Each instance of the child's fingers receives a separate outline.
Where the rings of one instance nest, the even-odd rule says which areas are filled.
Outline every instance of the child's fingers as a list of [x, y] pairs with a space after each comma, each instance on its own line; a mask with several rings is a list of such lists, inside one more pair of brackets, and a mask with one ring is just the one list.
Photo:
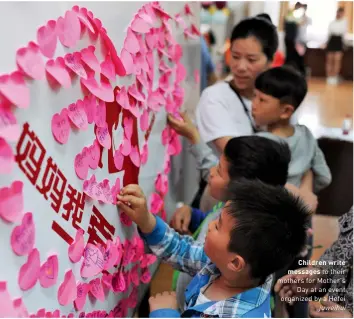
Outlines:
[[118, 201], [117, 204], [117, 206], [129, 216], [133, 216], [134, 212], [134, 210], [127, 205], [120, 201]]
[[130, 206], [135, 207], [140, 204], [140, 199], [138, 197], [131, 195], [125, 195], [123, 196], [118, 194], [117, 196], [118, 200], [127, 204], [127, 206]]
[[130, 184], [126, 186], [121, 190], [121, 195], [135, 195], [137, 197], [143, 197], [144, 195], [139, 186], [139, 185], [134, 184]]

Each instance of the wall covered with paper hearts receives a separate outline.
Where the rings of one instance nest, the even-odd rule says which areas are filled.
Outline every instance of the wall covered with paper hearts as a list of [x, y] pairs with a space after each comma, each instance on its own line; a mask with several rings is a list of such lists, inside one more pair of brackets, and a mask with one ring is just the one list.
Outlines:
[[166, 127], [166, 112], [174, 113], [181, 109], [193, 110], [198, 100], [200, 62], [198, 4], [145, 2], [82, 2], [12, 3], [0, 3], [0, 34], [1, 48], [0, 71], [0, 252], [0, 316], [21, 317], [79, 316], [84, 317], [126, 317], [132, 314], [150, 281], [157, 264], [155, 258], [147, 252], [129, 218], [115, 207], [116, 195], [122, 186], [131, 183], [139, 183], [148, 197], [151, 211], [165, 219], [172, 213], [177, 200], [190, 200], [196, 185], [193, 163], [186, 163], [182, 143], [174, 131]]

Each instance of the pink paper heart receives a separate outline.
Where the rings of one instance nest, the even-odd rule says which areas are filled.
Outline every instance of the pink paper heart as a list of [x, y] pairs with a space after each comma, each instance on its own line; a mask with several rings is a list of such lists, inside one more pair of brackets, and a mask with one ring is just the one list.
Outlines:
[[[88, 123], [91, 124], [94, 122], [96, 115], [96, 98], [92, 95], [91, 94], [88, 98], [87, 95], [84, 99], [84, 104], [85, 110], [87, 115]], [[102, 103], [104, 103], [103, 101]]]
[[72, 271], [73, 270], [68, 270], [65, 274], [64, 279], [58, 290], [57, 298], [60, 305], [65, 306], [70, 304], [74, 302], [77, 297], [77, 290], [75, 277]]
[[96, 136], [98, 141], [104, 148], [109, 149], [111, 148], [111, 137], [108, 128], [108, 126], [107, 126], [103, 128], [99, 127], [96, 130]]
[[136, 286], [140, 285], [139, 284], [139, 266], [137, 263], [130, 271], [129, 275], [130, 277], [130, 281]]
[[45, 68], [43, 60], [38, 47], [34, 42], [30, 42], [26, 48], [21, 48], [17, 51], [16, 56], [16, 61], [19, 66], [24, 72], [25, 74], [34, 79], [40, 80], [44, 78], [45, 74]]
[[137, 77], [136, 77], [138, 82], [142, 85], [143, 88], [149, 88], [149, 84], [147, 79], [144, 73], [139, 74], [141, 75], [137, 75]]
[[122, 169], [124, 160], [124, 156], [119, 149], [115, 151], [114, 156], [114, 163], [116, 168], [120, 171]]
[[80, 273], [83, 278], [89, 278], [97, 275], [103, 271], [104, 267], [104, 251], [103, 247], [98, 247], [90, 243], [88, 243], [85, 248], [84, 253], [84, 260], [82, 264]]
[[112, 187], [111, 192], [113, 200], [112, 204], [117, 204], [117, 196], [119, 193], [121, 188], [120, 184], [120, 180], [121, 179], [117, 178], [114, 186]]
[[126, 116], [123, 121], [124, 131], [124, 135], [130, 140], [132, 136], [133, 130], [133, 118], [129, 116]]
[[133, 58], [131, 54], [125, 49], [124, 48], [121, 50], [121, 54], [120, 58], [123, 64], [126, 71], [126, 75], [128, 75], [134, 73], [135, 73], [135, 68]]
[[68, 116], [72, 123], [78, 128], [82, 130], [86, 130], [88, 127], [88, 122], [87, 115], [85, 111], [85, 108], [83, 100], [79, 100], [75, 103], [73, 103], [69, 105], [68, 110]]
[[97, 184], [95, 175], [92, 175], [90, 179], [89, 180], [85, 180], [83, 184], [83, 189], [84, 193], [90, 197], [91, 198], [96, 200], [95, 195]]
[[146, 131], [148, 129], [149, 125], [149, 112], [146, 110], [144, 110], [140, 118], [140, 127], [142, 131]]
[[97, 126], [102, 128], [106, 127], [107, 124], [106, 119], [106, 105], [103, 101], [99, 101], [99, 103], [96, 108], [96, 112], [94, 121]]
[[42, 308], [38, 310], [36, 315], [34, 316], [37, 318], [45, 318], [45, 316], [46, 312], [44, 308]]
[[131, 24], [131, 29], [136, 32], [139, 33], [145, 33], [149, 32], [150, 28], [150, 24], [144, 19], [139, 16], [140, 15], [135, 15], [135, 16]]
[[95, 138], [93, 145], [89, 147], [89, 167], [92, 169], [96, 169], [98, 166], [100, 158], [100, 148], [99, 144]]
[[176, 67], [176, 77], [175, 82], [177, 82], [178, 83], [183, 81], [186, 77], [187, 73], [185, 68], [183, 64], [179, 63], [178, 63]]
[[23, 183], [20, 181], [14, 181], [10, 187], [6, 187], [0, 188], [0, 217], [9, 222], [14, 222], [18, 220], [22, 216], [23, 212]]
[[121, 223], [126, 226], [129, 227], [132, 225], [132, 221], [129, 217], [125, 212], [121, 212], [119, 216], [120, 218]]
[[121, 271], [114, 273], [112, 280], [112, 287], [114, 292], [124, 292], [126, 289], [126, 282], [122, 271]]
[[71, 130], [68, 115], [68, 111], [65, 107], [61, 112], [60, 114], [57, 113], [53, 115], [52, 119], [51, 124], [52, 133], [55, 139], [61, 144], [66, 144], [69, 138], [70, 132]]
[[130, 104], [128, 94], [126, 88], [124, 86], [117, 92], [116, 99], [117, 103], [121, 105], [124, 109], [130, 109]]
[[[14, 300], [13, 301], [13, 305], [15, 312], [16, 310], [16, 316], [14, 317], [21, 318], [28, 318], [29, 316], [27, 309], [24, 303], [23, 302], [22, 298], [18, 298]], [[2, 301], [4, 301], [3, 299]]]
[[193, 34], [199, 37], [201, 36], [201, 33], [197, 27], [193, 24], [191, 24], [191, 30], [192, 34]]
[[101, 71], [100, 63], [95, 55], [95, 47], [91, 45], [91, 46], [82, 50], [81, 51], [81, 58], [84, 63], [89, 67], [96, 72], [100, 73]]
[[100, 84], [97, 83], [94, 77], [90, 77], [86, 80], [81, 78], [81, 83], [94, 95], [100, 99], [106, 102], [113, 102], [114, 100], [114, 94], [111, 85], [108, 80], [102, 79], [101, 80]]
[[179, 136], [176, 134], [178, 133], [174, 133], [168, 145], [168, 151], [169, 155], [178, 155], [182, 150], [182, 145], [180, 141]]
[[20, 135], [20, 129], [16, 119], [10, 108], [5, 105], [2, 105], [0, 101], [0, 137], [1, 137], [9, 141], [17, 141]]
[[141, 165], [145, 165], [147, 161], [148, 157], [148, 143], [147, 145], [146, 141], [142, 147], [142, 150], [140, 156], [141, 161]]
[[60, 17], [58, 18], [56, 26], [56, 31], [58, 35], [59, 39], [63, 46], [71, 48], [75, 46], [77, 42], [80, 38], [81, 32], [81, 26], [76, 12], [72, 11], [66, 11], [65, 16], [64, 18]]
[[102, 62], [100, 67], [101, 69], [101, 74], [102, 74], [109, 79], [113, 81], [115, 80], [116, 76], [115, 71], [115, 67], [109, 55], [106, 55], [106, 57], [104, 61]]
[[143, 55], [139, 52], [138, 52], [133, 59], [134, 61], [135, 66], [136, 70], [135, 74], [139, 75], [143, 72], [148, 72], [149, 70], [149, 65], [146, 60], [145, 55]]
[[65, 88], [69, 88], [71, 85], [71, 79], [69, 74], [65, 67], [65, 63], [63, 58], [60, 57], [55, 60], [48, 60], [45, 67], [47, 72], [61, 85]]
[[199, 84], [200, 82], [200, 73], [198, 69], [195, 69], [194, 72], [194, 79], [196, 84]]
[[124, 49], [125, 49], [132, 54], [134, 54], [138, 52], [139, 50], [139, 44], [138, 40], [135, 35], [131, 28], [128, 28], [127, 30], [127, 34], [124, 43]]
[[87, 17], [88, 13], [86, 8], [81, 8], [80, 11], [78, 6], [75, 6], [71, 9], [77, 13], [79, 19], [83, 24], [90, 32], [90, 33], [94, 34], [96, 33], [95, 29], [90, 21]]
[[127, 239], [126, 239], [123, 245], [124, 249], [123, 247], [124, 251], [122, 261], [122, 266], [126, 266], [132, 262], [135, 256], [136, 250], [135, 251], [135, 246], [132, 242]]
[[56, 49], [57, 41], [56, 25], [56, 21], [50, 19], [46, 25], [39, 28], [37, 32], [37, 40], [39, 48], [42, 54], [48, 58], [53, 58]]
[[140, 236], [135, 236], [133, 239], [134, 244], [135, 242], [135, 255], [133, 259], [132, 260], [133, 262], [137, 262], [141, 260], [145, 252], [145, 247], [144, 242], [141, 238]]
[[164, 174], [169, 174], [171, 169], [171, 164], [170, 155], [167, 153], [166, 153], [163, 166], [163, 170]]
[[35, 247], [30, 253], [28, 256], [27, 261], [24, 265], [21, 266], [19, 273], [18, 281], [20, 289], [24, 291], [28, 290], [34, 287], [39, 277], [40, 271], [40, 258], [38, 250]]
[[86, 298], [90, 288], [89, 284], [85, 283], [81, 283], [79, 282], [76, 288], [77, 290], [77, 296], [75, 300], [74, 301], [75, 308], [79, 311], [82, 310], [86, 302]]
[[150, 109], [154, 111], [159, 111], [160, 107], [165, 104], [165, 100], [162, 94], [157, 90], [149, 93], [147, 101], [147, 103]]
[[81, 78], [87, 79], [87, 77], [88, 77], [85, 69], [83, 66], [81, 59], [81, 55], [79, 52], [75, 52], [72, 54], [66, 54], [64, 58], [65, 64], [70, 69]]
[[163, 145], [167, 145], [169, 142], [171, 138], [171, 128], [168, 126], [166, 126], [163, 130], [161, 134], [162, 142]]
[[43, 288], [48, 288], [56, 284], [58, 275], [59, 264], [58, 261], [58, 257], [57, 255], [53, 255], [49, 257], [48, 257], [47, 261], [41, 266], [40, 271], [39, 279], [40, 283]]
[[168, 14], [161, 8], [159, 3], [157, 2], [153, 2], [152, 5], [152, 7], [158, 16], [163, 20], [167, 20], [171, 19], [171, 16]]
[[136, 167], [140, 167], [140, 154], [137, 146], [133, 146], [131, 150], [130, 157], [131, 160]]
[[171, 74], [171, 72], [166, 72], [160, 77], [159, 82], [159, 86], [162, 91], [167, 92], [171, 89], [169, 81], [169, 78]]
[[142, 34], [136, 34], [137, 40], [138, 38], [139, 46], [140, 48], [139, 53], [143, 55], [146, 55], [147, 51], [146, 43], [145, 42]]
[[170, 94], [168, 94], [166, 98], [166, 111], [169, 113], [174, 113], [176, 109], [176, 105], [175, 103], [172, 99]]
[[120, 145], [119, 149], [122, 155], [123, 154], [124, 156], [128, 156], [130, 154], [131, 150], [131, 144], [130, 140], [125, 137], [123, 140], [122, 144]]
[[104, 273], [102, 276], [101, 281], [102, 279], [102, 284], [108, 288], [110, 290], [112, 290], [112, 283], [113, 275], [109, 273]]
[[105, 301], [105, 296], [102, 285], [101, 280], [98, 278], [95, 279], [90, 281], [89, 285], [90, 287], [90, 291], [95, 298], [103, 302]]
[[164, 174], [158, 174], [158, 175], [155, 181], [155, 188], [160, 194], [165, 195], [167, 194], [168, 190], [168, 176]]
[[142, 93], [138, 91], [135, 83], [130, 86], [129, 86], [128, 90], [128, 94], [130, 95], [138, 101], [143, 102], [145, 101], [145, 97]]
[[6, 141], [6, 140], [0, 137], [0, 174], [7, 174], [11, 173], [14, 166], [15, 161], [13, 152], [11, 147]]
[[157, 258], [156, 255], [150, 254], [144, 254], [140, 263], [141, 268], [145, 268], [151, 265], [156, 262]]
[[30, 101], [30, 92], [28, 87], [27, 87], [22, 75], [18, 72], [14, 72], [13, 74], [0, 76], [0, 93], [7, 99], [12, 103], [20, 108], [28, 108]]
[[185, 4], [184, 9], [184, 11], [185, 15], [189, 15], [193, 16], [195, 14], [193, 14], [191, 9], [189, 5], [190, 4]]
[[158, 214], [161, 210], [163, 207], [163, 201], [159, 194], [155, 193], [152, 193], [149, 200], [150, 205], [150, 210], [152, 214]]
[[32, 213], [28, 212], [23, 216], [21, 224], [13, 229], [10, 240], [12, 249], [16, 255], [22, 256], [27, 254], [33, 249], [35, 241], [35, 225], [33, 221], [33, 217]]
[[8, 291], [7, 286], [7, 282], [5, 281], [0, 281], [0, 296], [1, 304], [0, 311], [0, 315], [2, 318], [11, 317], [17, 317], [17, 312], [15, 308], [11, 299], [12, 299]]
[[141, 276], [140, 278], [141, 282], [146, 284], [150, 282], [151, 280], [151, 274], [149, 270], [149, 268], [143, 268], [141, 272]]
[[85, 245], [84, 238], [83, 236], [84, 232], [83, 230], [79, 228], [76, 233], [75, 240], [69, 247], [68, 250], [68, 255], [71, 262], [76, 263], [80, 260], [83, 255]]
[[74, 163], [74, 166], [76, 174], [79, 178], [83, 180], [86, 179], [88, 172], [90, 159], [88, 157], [81, 153], [80, 153], [76, 155]]
[[109, 270], [111, 268], [116, 264], [119, 257], [119, 251], [117, 247], [112, 241], [108, 240], [106, 246], [105, 254], [104, 258], [105, 260], [105, 264], [104, 268], [105, 270]]
[[109, 184], [109, 180], [108, 179], [104, 179], [103, 181], [98, 184], [96, 188], [100, 193], [99, 197], [98, 195], [97, 198], [97, 199], [102, 201], [105, 203], [112, 203], [113, 199], [112, 198], [111, 188]]

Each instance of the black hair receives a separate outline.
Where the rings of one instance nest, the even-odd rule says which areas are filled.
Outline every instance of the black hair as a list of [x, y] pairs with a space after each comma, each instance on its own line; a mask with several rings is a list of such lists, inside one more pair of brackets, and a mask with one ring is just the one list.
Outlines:
[[263, 53], [264, 53], [269, 61], [271, 61], [278, 47], [278, 36], [276, 28], [272, 23], [263, 18], [254, 17], [250, 18], [247, 18], [243, 20], [235, 26], [232, 32], [231, 39], [231, 44], [234, 40], [241, 39], [245, 39], [252, 36], [256, 38], [261, 44]]
[[243, 136], [230, 139], [226, 145], [223, 153], [228, 163], [228, 173], [231, 180], [242, 178], [253, 179], [258, 179], [265, 183], [276, 185], [285, 185], [288, 175], [288, 168], [291, 158], [291, 154], [287, 143], [280, 143], [261, 136]]
[[269, 14], [265, 13], [261, 13], [261, 14], [256, 15], [256, 18], [262, 18], [266, 20], [267, 20], [267, 21], [272, 23], [272, 20]]
[[344, 7], [339, 7], [337, 10], [338, 14], [340, 12], [344, 12], [345, 11]]
[[282, 66], [269, 69], [260, 74], [256, 79], [255, 84], [255, 88], [263, 93], [271, 96], [280, 100], [281, 103], [285, 104], [289, 104], [293, 106], [295, 110], [296, 110], [303, 100], [307, 93], [307, 83], [305, 77], [300, 73], [291, 67], [287, 66]]
[[241, 180], [239, 181], [230, 183], [229, 188], [230, 198], [225, 208], [228, 214], [234, 219], [235, 223], [233, 228], [230, 233], [230, 241], [228, 246], [228, 250], [240, 255], [250, 267], [251, 275], [253, 279], [260, 279], [263, 283], [267, 276], [289, 265], [305, 246], [307, 237], [306, 232], [310, 216], [310, 211], [299, 198], [294, 196], [283, 187], [270, 185], [254, 180]]

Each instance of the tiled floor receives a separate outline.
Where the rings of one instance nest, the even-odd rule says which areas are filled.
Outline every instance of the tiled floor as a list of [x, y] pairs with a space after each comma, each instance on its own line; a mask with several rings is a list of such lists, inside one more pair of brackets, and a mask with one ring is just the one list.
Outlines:
[[[352, 115], [353, 101], [353, 82], [347, 82], [341, 83], [338, 87], [326, 85], [325, 81], [320, 79], [311, 79], [309, 82], [309, 92], [302, 106], [298, 111], [298, 116], [299, 122], [306, 125], [313, 131], [318, 130], [321, 126], [334, 127], [341, 127], [342, 122], [347, 113]], [[313, 222], [314, 236], [314, 246], [320, 245], [324, 246], [314, 250], [312, 258], [317, 260], [321, 255], [333, 242], [337, 238], [338, 230], [337, 217], [324, 216], [319, 213], [314, 216]], [[172, 268], [165, 264], [161, 264], [151, 284], [151, 295], [171, 289], [172, 276], [173, 272]]]

